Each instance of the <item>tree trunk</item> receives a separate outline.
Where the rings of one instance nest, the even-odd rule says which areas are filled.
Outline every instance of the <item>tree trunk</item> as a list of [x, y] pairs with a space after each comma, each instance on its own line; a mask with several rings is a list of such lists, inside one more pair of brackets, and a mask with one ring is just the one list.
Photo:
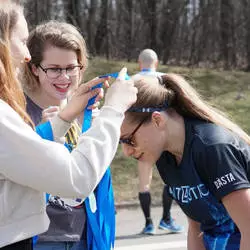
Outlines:
[[95, 48], [98, 55], [101, 53], [101, 49], [108, 31], [107, 24], [108, 26], [108, 8], [109, 0], [102, 0], [101, 3], [101, 12], [100, 16], [101, 16], [99, 23], [97, 27], [97, 29], [95, 37]]
[[221, 0], [220, 16], [220, 20], [221, 40], [221, 50], [222, 58], [224, 62], [224, 67], [225, 69], [229, 69], [230, 67], [230, 54], [232, 45], [232, 39], [231, 35], [232, 27], [232, 20], [233, 18], [232, 13], [232, 9], [231, 0]]
[[95, 55], [96, 53], [94, 41], [95, 39], [96, 21], [96, 16], [98, 4], [98, 2], [97, 0], [93, 0], [91, 1], [90, 2], [89, 13], [89, 17], [87, 22], [88, 46], [91, 53], [91, 54]]

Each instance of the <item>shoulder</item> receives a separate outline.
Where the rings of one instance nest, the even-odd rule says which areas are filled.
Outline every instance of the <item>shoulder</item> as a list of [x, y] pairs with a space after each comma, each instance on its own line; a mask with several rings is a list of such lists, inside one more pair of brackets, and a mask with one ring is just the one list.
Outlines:
[[7, 109], [11, 107], [6, 103], [6, 102], [1, 99], [0, 100], [0, 107], [1, 111]]
[[32, 130], [31, 127], [26, 124], [18, 113], [10, 106], [5, 102], [2, 100], [0, 100], [0, 114], [1, 112], [0, 120], [0, 124], [1, 128], [0, 131], [2, 137], [3, 135], [7, 136], [9, 130], [10, 131], [16, 130], [20, 131], [24, 126], [27, 127]]
[[161, 76], [166, 74], [166, 73], [155, 71], [141, 71], [137, 73], [132, 76], [133, 78], [143, 76], [147, 75], [145, 76]]
[[234, 133], [223, 127], [212, 123], [204, 122], [206, 121], [194, 120], [185, 120], [185, 124], [186, 128], [189, 127], [188, 132], [192, 135], [194, 142], [200, 143], [204, 145], [209, 146], [220, 144], [233, 144], [238, 141], [240, 141], [240, 139]]
[[221, 162], [222, 158], [227, 163], [230, 159], [233, 161], [237, 159], [250, 159], [250, 146], [244, 141], [235, 134], [224, 127], [213, 124], [200, 121], [191, 122], [191, 124], [186, 125], [187, 129], [188, 145], [190, 152], [195, 158], [197, 160], [202, 161], [205, 166], [208, 162], [217, 161]]
[[35, 103], [33, 101], [28, 95], [25, 95], [26, 99], [26, 110], [27, 112], [30, 116], [35, 125], [37, 125], [41, 122], [42, 118], [42, 111], [44, 110]]
[[21, 117], [14, 111], [15, 110], [11, 108], [11, 106], [4, 101], [0, 99], [0, 106], [1, 116], [0, 116], [1, 118], [8, 117], [14, 117], [18, 118], [18, 116], [21, 120]]
[[135, 74], [131, 76], [134, 81], [140, 80], [142, 75], [140, 73], [136, 73], [138, 74]]
[[156, 72], [157, 77], [158, 76], [162, 76], [168, 74], [166, 73], [160, 72]]
[[223, 169], [227, 168], [231, 166], [241, 166], [248, 170], [250, 161], [250, 146], [244, 141], [235, 134], [224, 127], [209, 123], [199, 122], [192, 125], [192, 136], [190, 142], [190, 152], [194, 159], [197, 164], [201, 167], [209, 166], [209, 170], [215, 169], [218, 173], [218, 168]]
[[29, 109], [35, 112], [41, 112], [44, 110], [39, 106], [27, 95], [25, 95], [26, 101], [26, 105], [27, 109]]

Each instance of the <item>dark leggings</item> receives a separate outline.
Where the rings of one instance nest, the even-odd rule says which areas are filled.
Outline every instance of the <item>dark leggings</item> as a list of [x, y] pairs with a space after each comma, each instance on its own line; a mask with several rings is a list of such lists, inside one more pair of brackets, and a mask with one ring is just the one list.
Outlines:
[[33, 248], [32, 239], [25, 239], [27, 240], [20, 241], [10, 245], [6, 246], [0, 249], [3, 250], [33, 250]]
[[[146, 227], [148, 224], [152, 224], [152, 220], [150, 211], [151, 201], [151, 197], [150, 192], [140, 192], [139, 195], [140, 206], [141, 206], [146, 222]], [[162, 196], [163, 210], [163, 214], [162, 218], [165, 222], [169, 222], [171, 220], [171, 216], [170, 211], [172, 203], [172, 199], [169, 194], [168, 191], [168, 187], [166, 186], [165, 185], [163, 191]]]
[[169, 222], [171, 219], [171, 215], [170, 210], [172, 205], [172, 201], [173, 201], [170, 195], [169, 196], [168, 188], [165, 184], [162, 195], [163, 210], [163, 214], [162, 218], [165, 222]]

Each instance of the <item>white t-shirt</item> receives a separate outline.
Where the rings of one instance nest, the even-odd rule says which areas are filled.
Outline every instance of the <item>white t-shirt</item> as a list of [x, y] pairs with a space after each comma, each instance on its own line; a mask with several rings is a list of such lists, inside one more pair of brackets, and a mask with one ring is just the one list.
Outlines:
[[162, 72], [158, 72], [154, 69], [146, 68], [144, 69], [143, 69], [139, 72], [133, 76], [133, 78], [137, 76], [147, 75], [154, 76], [161, 76], [166, 74]]

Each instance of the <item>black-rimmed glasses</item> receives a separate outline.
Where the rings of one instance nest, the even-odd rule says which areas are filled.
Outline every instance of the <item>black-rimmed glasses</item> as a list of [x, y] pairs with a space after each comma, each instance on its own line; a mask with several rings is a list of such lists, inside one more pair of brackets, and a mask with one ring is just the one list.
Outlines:
[[44, 71], [48, 78], [55, 79], [61, 76], [61, 75], [64, 69], [65, 71], [68, 76], [76, 76], [79, 72], [79, 68], [80, 70], [84, 67], [81, 65], [75, 65], [64, 68], [54, 67], [48, 68], [44, 68], [39, 64], [38, 66]]
[[133, 131], [127, 138], [121, 139], [119, 141], [120, 144], [126, 144], [133, 147], [135, 146], [135, 141], [134, 143], [133, 138], [135, 134], [146, 120], [147, 120], [148, 117], [147, 117], [141, 121], [136, 127]]

